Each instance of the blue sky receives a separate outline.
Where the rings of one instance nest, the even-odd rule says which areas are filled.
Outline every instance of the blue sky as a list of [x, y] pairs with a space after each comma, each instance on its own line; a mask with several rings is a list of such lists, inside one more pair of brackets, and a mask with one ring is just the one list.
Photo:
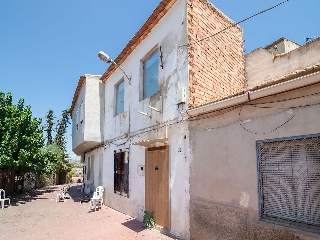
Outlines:
[[[143, 24], [161, 0], [131, 0], [115, 1], [97, 0], [93, 1], [77, 0], [58, 0], [52, 1], [34, 0], [30, 1], [8, 0], [0, 0], [0, 91], [7, 93], [12, 91], [15, 103], [19, 98], [24, 98], [26, 104], [31, 106], [34, 116], [43, 118], [49, 109], [53, 109], [55, 114], [59, 119], [62, 111], [70, 107], [75, 89], [80, 76], [86, 73], [93, 74], [103, 74], [108, 65], [97, 58], [97, 54], [101, 49], [114, 59]], [[247, 53], [259, 47], [263, 47], [273, 42], [281, 37], [285, 37], [299, 44], [305, 44], [305, 37], [315, 37], [320, 36], [320, 16], [318, 12], [320, 8], [320, 0], [291, 0], [272, 10], [239, 25], [244, 29], [245, 49]], [[210, 0], [214, 5], [236, 22], [281, 2], [281, 0]], [[71, 154], [71, 130], [68, 134], [68, 147]]]

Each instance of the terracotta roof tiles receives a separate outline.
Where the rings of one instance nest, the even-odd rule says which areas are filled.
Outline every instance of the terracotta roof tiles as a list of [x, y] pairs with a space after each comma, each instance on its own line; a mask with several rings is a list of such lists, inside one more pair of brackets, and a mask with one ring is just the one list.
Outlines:
[[[114, 61], [119, 65], [121, 65], [126, 59], [134, 50], [148, 35], [151, 31], [158, 23], [162, 18], [176, 2], [178, 0], [162, 0], [156, 8], [148, 19], [140, 29], [128, 43], [126, 46]], [[117, 67], [113, 64], [112, 63], [103, 75], [102, 74], [101, 80], [104, 82], [113, 74]]]

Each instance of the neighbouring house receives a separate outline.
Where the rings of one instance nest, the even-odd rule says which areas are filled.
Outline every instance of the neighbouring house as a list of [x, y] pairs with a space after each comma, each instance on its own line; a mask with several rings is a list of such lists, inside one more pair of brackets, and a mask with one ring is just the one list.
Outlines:
[[[101, 75], [91, 75], [87, 74], [80, 77], [75, 93], [70, 111], [72, 120], [72, 148], [74, 153], [84, 158], [84, 154], [96, 148], [103, 147], [104, 143], [104, 138], [103, 134], [104, 126], [104, 106], [105, 96], [104, 92], [105, 90], [104, 85], [100, 80]], [[91, 192], [96, 185], [102, 185], [102, 166], [99, 170], [99, 165], [93, 163], [95, 161], [102, 164], [103, 158], [103, 148], [98, 150], [97, 154], [92, 154], [86, 157], [86, 164], [83, 169], [85, 177], [83, 180], [85, 186], [84, 191], [87, 193]]]
[[[94, 187], [101, 185], [105, 188], [104, 195], [104, 203], [110, 207], [141, 220], [145, 211], [153, 213], [156, 223], [172, 233], [185, 239], [190, 239], [190, 181], [195, 173], [190, 167], [194, 158], [193, 148], [194, 142], [190, 142], [189, 121], [182, 113], [188, 110], [244, 92], [245, 86], [243, 39], [242, 29], [238, 26], [228, 28], [235, 23], [207, 0], [162, 0], [149, 18], [114, 61], [118, 64], [111, 64], [102, 77], [86, 75], [80, 77], [70, 110], [73, 124], [73, 151], [80, 156], [85, 164], [84, 176], [85, 192], [92, 191]], [[213, 35], [224, 29], [223, 33], [204, 41], [206, 37]]]
[[320, 239], [320, 225], [320, 38], [301, 46], [286, 39], [282, 38], [265, 48], [259, 48], [245, 56], [246, 93], [187, 110], [183, 115], [188, 116], [190, 143], [192, 158], [190, 170], [190, 225], [191, 239]]

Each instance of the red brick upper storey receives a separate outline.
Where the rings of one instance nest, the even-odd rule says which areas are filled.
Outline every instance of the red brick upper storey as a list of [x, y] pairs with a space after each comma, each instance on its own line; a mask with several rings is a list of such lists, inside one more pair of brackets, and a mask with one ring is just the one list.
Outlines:
[[188, 0], [187, 7], [188, 13], [187, 17], [188, 21], [188, 37], [189, 45], [188, 49], [189, 75], [189, 108], [193, 108], [234, 95], [244, 91], [245, 83], [244, 61], [243, 38], [243, 34], [242, 29], [238, 26], [231, 27], [224, 31], [212, 37], [208, 37], [234, 24], [235, 23], [217, 9], [207, 0]]

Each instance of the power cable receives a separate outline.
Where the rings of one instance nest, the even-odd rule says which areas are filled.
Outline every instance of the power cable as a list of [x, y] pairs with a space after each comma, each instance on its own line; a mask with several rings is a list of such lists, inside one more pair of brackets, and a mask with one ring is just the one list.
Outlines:
[[242, 108], [240, 108], [238, 122], [239, 122], [239, 126], [243, 128], [246, 131], [252, 134], [256, 134], [255, 135], [259, 134], [263, 134], [263, 135], [271, 133], [275, 131], [283, 126], [292, 120], [295, 116], [299, 114], [302, 109], [307, 105], [307, 102], [305, 102], [305, 104], [300, 107], [296, 114], [295, 114], [284, 122], [278, 126], [271, 130], [266, 132], [260, 132], [262, 133], [252, 131], [246, 128], [242, 125], [242, 121], [240, 120], [241, 116], [241, 112]]
[[221, 33], [246, 21], [259, 15], [269, 11], [289, 1], [290, 0], [286, 0], [282, 2], [269, 8], [259, 12], [255, 14], [240, 21], [230, 25], [227, 27], [215, 33], [197, 41], [192, 42], [181, 46], [182, 47], [189, 47], [194, 44], [204, 41]]

